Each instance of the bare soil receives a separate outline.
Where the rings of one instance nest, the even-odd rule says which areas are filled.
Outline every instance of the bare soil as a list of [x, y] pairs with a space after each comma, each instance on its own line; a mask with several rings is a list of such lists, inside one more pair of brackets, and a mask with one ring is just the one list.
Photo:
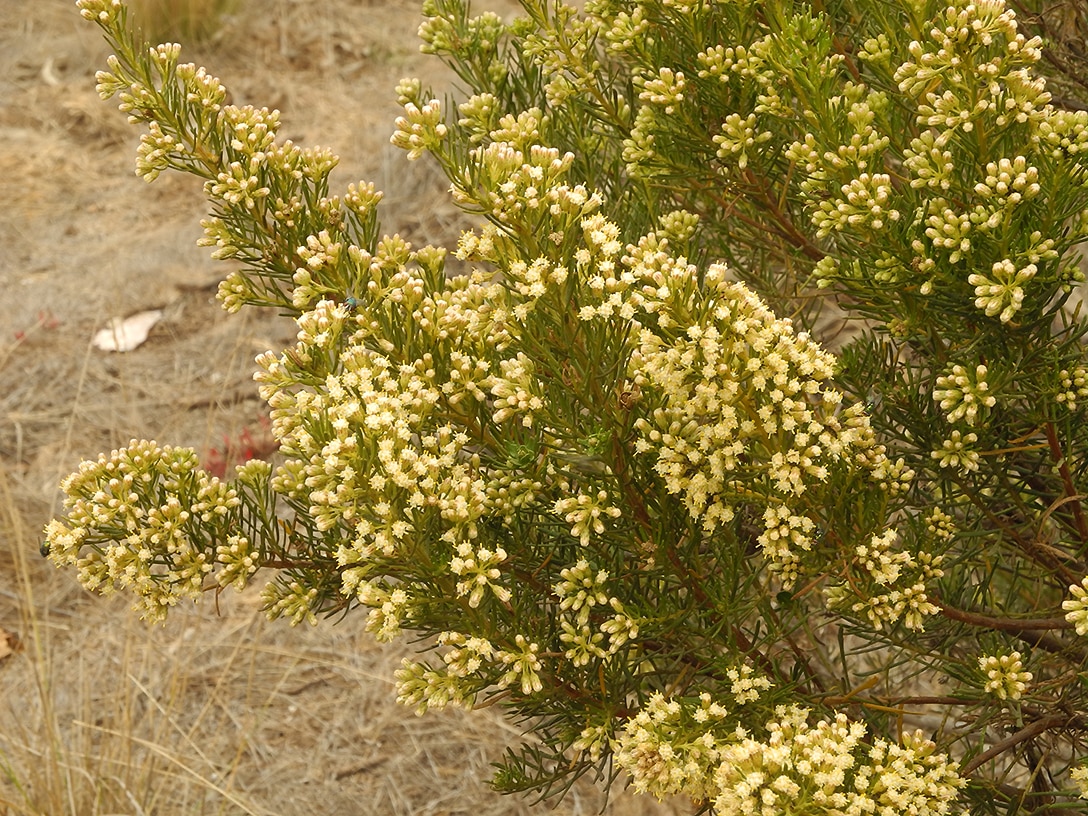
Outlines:
[[[176, 610], [164, 627], [148, 628], [129, 611], [127, 598], [93, 598], [36, 556], [40, 527], [60, 510], [57, 482], [83, 459], [140, 437], [193, 447], [214, 459], [245, 438], [262, 446], [262, 407], [251, 379], [255, 353], [281, 347], [293, 334], [291, 322], [272, 314], [225, 315], [214, 301], [215, 285], [228, 270], [195, 245], [206, 209], [198, 180], [168, 174], [149, 186], [132, 173], [139, 132], [94, 92], [94, 74], [109, 53], [96, 28], [80, 19], [72, 0], [0, 0], [0, 559], [0, 644], [15, 644], [16, 652], [0, 658], [0, 813], [139, 814], [529, 814], [550, 809], [488, 791], [489, 766], [518, 735], [494, 710], [416, 716], [395, 704], [391, 674], [412, 645], [379, 646], [362, 632], [362, 618], [296, 629], [263, 620], [255, 594], [224, 595], [221, 604]], [[416, 75], [440, 89], [450, 84], [438, 63], [417, 53], [418, 3], [408, 0], [243, 0], [210, 42], [184, 47], [183, 58], [205, 65], [228, 85], [235, 102], [280, 108], [287, 138], [331, 147], [342, 157], [333, 186], [367, 178], [387, 192], [384, 226], [416, 243], [451, 241], [461, 221], [436, 173], [387, 146], [397, 108], [392, 87], [401, 76]], [[682, 802], [669, 807], [615, 790], [610, 801], [592, 784], [579, 782], [554, 813], [628, 816], [691, 812]], [[163, 317], [143, 346], [124, 354], [99, 351], [89, 341], [110, 317], [163, 309]], [[54, 810], [26, 804], [46, 797], [50, 784], [65, 789]]]

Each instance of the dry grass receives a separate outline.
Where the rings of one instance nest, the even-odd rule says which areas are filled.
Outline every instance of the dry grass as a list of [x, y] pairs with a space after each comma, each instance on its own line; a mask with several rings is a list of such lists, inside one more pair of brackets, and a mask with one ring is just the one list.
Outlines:
[[[253, 594], [224, 595], [220, 603], [177, 609], [165, 627], [148, 628], [129, 611], [127, 599], [93, 599], [37, 556], [40, 528], [58, 509], [57, 480], [86, 457], [140, 435], [208, 451], [257, 421], [260, 409], [250, 377], [254, 353], [281, 346], [293, 327], [272, 315], [226, 318], [212, 301], [215, 280], [224, 273], [194, 246], [205, 205], [194, 181], [165, 176], [150, 188], [130, 175], [136, 135], [113, 108], [94, 97], [93, 71], [102, 66], [106, 50], [67, 0], [44, 3], [0, 0], [0, 14], [13, 23], [0, 31], [0, 189], [8, 217], [0, 219], [0, 377], [0, 646], [15, 634], [23, 648], [0, 659], [0, 813], [4, 816], [192, 816], [196, 814], [409, 814], [495, 816], [549, 812], [548, 808], [489, 792], [490, 765], [518, 735], [495, 711], [437, 713], [420, 719], [394, 703], [391, 674], [411, 644], [380, 647], [361, 631], [361, 617], [295, 630], [264, 620]], [[421, 163], [410, 165], [386, 146], [395, 109], [391, 90], [399, 76], [435, 70], [416, 53], [417, 4], [412, 0], [248, 1], [222, 20], [217, 36], [185, 54], [221, 75], [240, 103], [269, 104], [284, 110], [284, 137], [332, 146], [345, 157], [336, 184], [371, 177], [388, 192], [387, 225], [415, 242], [448, 241], [463, 223], [443, 195], [444, 183]], [[130, 354], [113, 356], [88, 348], [89, 337], [108, 316], [161, 307], [166, 315], [145, 346]], [[605, 807], [605, 795], [588, 781], [578, 784], [554, 812], [560, 816], [589, 816]], [[688, 812], [618, 793], [602, 812], [618, 816]]]
[[[253, 594], [225, 597], [218, 614], [214, 606], [179, 609], [164, 628], [148, 628], [133, 617], [124, 601], [83, 598], [66, 575], [53, 574], [35, 555], [37, 536], [14, 497], [6, 474], [0, 474], [0, 557], [14, 587], [3, 589], [0, 620], [19, 633], [23, 647], [0, 666], [0, 719], [0, 812], [8, 816], [106, 816], [112, 814], [239, 814], [301, 816], [314, 812], [400, 816], [427, 814], [525, 815], [549, 811], [522, 799], [502, 798], [488, 791], [489, 765], [518, 733], [494, 711], [438, 713], [420, 719], [392, 703], [391, 671], [409, 650], [406, 644], [381, 648], [362, 632], [357, 619], [298, 631], [264, 621]], [[561, 816], [586, 816], [603, 811], [605, 795], [589, 783], [580, 783], [553, 812]], [[653, 803], [620, 796], [602, 812], [617, 816], [658, 813]]]
[[223, 16], [235, 10], [238, 5], [237, 0], [131, 0], [130, 5], [135, 23], [142, 28], [148, 39], [154, 42], [194, 42], [206, 40], [214, 36], [221, 28]]

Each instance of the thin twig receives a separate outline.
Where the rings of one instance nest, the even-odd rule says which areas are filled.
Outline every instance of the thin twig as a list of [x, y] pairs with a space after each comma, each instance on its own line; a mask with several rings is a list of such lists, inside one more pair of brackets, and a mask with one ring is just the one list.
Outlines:
[[1036, 737], [1054, 727], [1066, 724], [1070, 719], [1068, 715], [1062, 714], [1048, 717], [1035, 721], [1009, 737], [996, 744], [964, 765], [961, 774], [965, 776], [970, 774], [986, 763], [1019, 744]]
[[1076, 491], [1071, 474], [1061, 448], [1053, 422], [1047, 422], [1045, 430], [1052, 457], [1058, 466], [1067, 498], [1071, 500], [1075, 524], [1082, 544], [1088, 543], [1088, 522], [1085, 518], [1081, 501], [1085, 496]]
[[930, 599], [940, 609], [943, 616], [950, 619], [976, 626], [1002, 631], [1006, 631], [1018, 633], [1031, 630], [1073, 629], [1076, 625], [1062, 617], [1034, 619], [999, 618], [961, 610], [943, 603], [937, 599]]

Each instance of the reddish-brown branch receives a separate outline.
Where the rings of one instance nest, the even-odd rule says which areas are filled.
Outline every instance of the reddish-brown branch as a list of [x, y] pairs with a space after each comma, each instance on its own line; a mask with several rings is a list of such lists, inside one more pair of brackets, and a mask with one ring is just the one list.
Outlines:
[[1033, 722], [1004, 740], [996, 744], [964, 765], [961, 774], [965, 776], [970, 774], [986, 763], [1019, 744], [1032, 739], [1052, 728], [1064, 725], [1070, 721], [1070, 717], [1064, 713], [1047, 717]]
[[796, 227], [792, 219], [782, 212], [763, 179], [758, 178], [750, 169], [746, 169], [744, 175], [746, 182], [759, 191], [761, 205], [771, 216], [780, 229], [785, 232], [791, 241], [804, 252], [807, 257], [814, 260], [821, 260], [826, 254], [817, 247], [802, 233]]
[[1034, 630], [1072, 629], [1076, 626], [1063, 617], [1036, 619], [1025, 619], [999, 618], [961, 610], [943, 603], [939, 599], [931, 598], [932, 602], [939, 608], [943, 616], [952, 620], [980, 627], [1009, 632], [1018, 633]]
[[755, 232], [771, 232], [799, 249], [811, 260], [821, 260], [826, 254], [810, 241], [804, 234], [800, 232], [789, 217], [783, 213], [765, 185], [759, 182], [751, 170], [746, 170], [744, 176], [745, 180], [757, 195], [752, 201], [771, 216], [772, 223], [763, 223], [737, 210], [735, 206], [736, 199], [732, 202], [727, 202], [725, 198], [709, 187], [700, 188], [700, 192], [709, 196], [722, 209], [724, 217], [733, 218], [747, 225]]
[[1045, 430], [1052, 457], [1057, 465], [1062, 479], [1066, 497], [1072, 505], [1074, 522], [1082, 544], [1088, 544], [1088, 520], [1086, 520], [1081, 502], [1084, 496], [1076, 491], [1070, 470], [1063, 454], [1056, 430], [1053, 423], [1046, 423]]
[[950, 696], [906, 696], [908, 697], [889, 698], [885, 699], [877, 698], [882, 704], [891, 706], [914, 705], [955, 705], [968, 706], [972, 702]]

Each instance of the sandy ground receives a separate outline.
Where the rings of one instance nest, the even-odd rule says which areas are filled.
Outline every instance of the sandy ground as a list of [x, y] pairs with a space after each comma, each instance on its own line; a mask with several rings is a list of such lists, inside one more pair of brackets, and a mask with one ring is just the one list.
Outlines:
[[[191, 446], [210, 456], [244, 433], [261, 440], [262, 407], [251, 380], [253, 356], [290, 338], [292, 325], [272, 314], [226, 317], [214, 302], [215, 285], [226, 270], [195, 245], [205, 208], [197, 180], [166, 175], [150, 187], [132, 173], [139, 132], [94, 93], [93, 75], [108, 53], [95, 28], [81, 20], [71, 0], [0, 0], [0, 365], [0, 805], [0, 813], [91, 814], [512, 814], [548, 812], [548, 807], [490, 793], [488, 768], [517, 734], [493, 712], [451, 712], [419, 718], [394, 703], [391, 673], [411, 646], [378, 647], [361, 631], [361, 619], [294, 630], [264, 621], [253, 596], [225, 597], [221, 606], [179, 610], [164, 628], [148, 629], [129, 612], [127, 600], [91, 598], [36, 555], [40, 526], [59, 509], [56, 483], [80, 461], [138, 436]], [[397, 110], [392, 89], [401, 75], [420, 75], [437, 86], [446, 81], [439, 64], [417, 54], [418, 4], [407, 0], [244, 0], [211, 42], [182, 52], [222, 78], [239, 102], [280, 108], [284, 135], [304, 144], [326, 144], [342, 156], [334, 187], [362, 178], [375, 181], [388, 193], [385, 226], [416, 242], [447, 241], [457, 233], [458, 215], [445, 200], [442, 180], [420, 163], [410, 165], [387, 144]], [[609, 803], [594, 785], [579, 783], [554, 813], [630, 816], [690, 812], [682, 803], [669, 807], [619, 793]], [[164, 310], [145, 345], [128, 354], [106, 353], [89, 344], [107, 319], [148, 309]], [[5, 642], [19, 648], [5, 657]]]

